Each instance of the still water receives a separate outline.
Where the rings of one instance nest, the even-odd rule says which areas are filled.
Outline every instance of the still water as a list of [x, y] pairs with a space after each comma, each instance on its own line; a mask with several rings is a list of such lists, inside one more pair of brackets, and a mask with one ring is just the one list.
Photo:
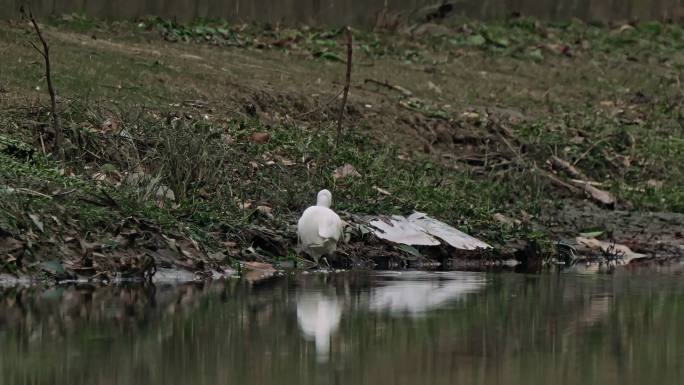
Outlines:
[[684, 284], [681, 275], [626, 272], [610, 275], [547, 274], [539, 276], [453, 272], [358, 273], [285, 275], [259, 281], [234, 279], [222, 282], [177, 285], [77, 286], [49, 288], [0, 288], [0, 384], [490, 384], [678, 384], [684, 381]]

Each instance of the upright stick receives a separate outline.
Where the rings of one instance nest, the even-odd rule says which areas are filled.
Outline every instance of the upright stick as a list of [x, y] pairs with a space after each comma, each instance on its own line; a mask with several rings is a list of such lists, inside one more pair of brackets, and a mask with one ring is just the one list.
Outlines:
[[60, 117], [58, 110], [56, 98], [56, 93], [53, 84], [51, 74], [51, 68], [49, 52], [49, 47], [41, 32], [41, 31], [29, 7], [28, 6], [24, 7], [22, 5], [21, 12], [27, 15], [33, 26], [44, 49], [40, 50], [32, 41], [31, 44], [43, 57], [45, 62], [45, 73], [49, 95], [50, 95], [51, 102], [52, 124], [55, 135], [55, 145], [54, 149], [59, 158], [62, 158], [63, 152], [62, 144], [63, 140], [63, 134]]
[[352, 54], [353, 50], [352, 41], [352, 35], [351, 28], [347, 26], [346, 28], [347, 46], [347, 61], [345, 82], [343, 92], [343, 97], [338, 119], [337, 129], [336, 146], [339, 145], [340, 138], [342, 133], [342, 122], [346, 106], [351, 79], [352, 61]]

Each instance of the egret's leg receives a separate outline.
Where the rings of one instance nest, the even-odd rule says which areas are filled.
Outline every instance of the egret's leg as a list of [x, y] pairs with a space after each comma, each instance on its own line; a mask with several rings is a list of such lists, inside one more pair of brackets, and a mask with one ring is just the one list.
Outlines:
[[326, 256], [323, 256], [322, 258], [326, 265], [328, 269], [328, 270], [332, 270], [332, 269], [328, 261]]

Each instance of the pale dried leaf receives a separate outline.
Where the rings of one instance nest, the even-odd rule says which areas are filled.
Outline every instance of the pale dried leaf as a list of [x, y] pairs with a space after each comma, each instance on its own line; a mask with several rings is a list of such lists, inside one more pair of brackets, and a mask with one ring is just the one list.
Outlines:
[[496, 213], [492, 215], [493, 219], [507, 226], [513, 227], [513, 226], [522, 224], [520, 220], [511, 218], [504, 215], [500, 213]]
[[434, 91], [439, 94], [442, 94], [442, 91], [440, 87], [435, 84], [431, 81], [428, 81], [427, 85], [430, 90]]
[[373, 186], [374, 189], [380, 193], [384, 195], [391, 196], [392, 194], [392, 193], [385, 189], [377, 187], [378, 186]]
[[595, 187], [588, 183], [583, 186], [585, 191], [591, 196], [591, 198], [605, 205], [612, 205], [615, 203], [615, 199], [612, 194], [604, 190], [599, 189]]
[[262, 214], [269, 218], [273, 219], [274, 217], [272, 213], [273, 209], [271, 207], [263, 205], [258, 205], [256, 208], [257, 211]]
[[379, 238], [387, 240], [391, 242], [409, 245], [423, 245], [430, 246], [439, 245], [440, 242], [415, 225], [409, 222], [403, 217], [398, 216], [388, 220], [389, 224], [385, 221], [381, 220], [374, 220], [369, 223], [378, 230], [373, 229], [373, 233]]
[[491, 248], [491, 246], [482, 241], [467, 234], [445, 223], [430, 217], [423, 213], [416, 212], [408, 217], [408, 220], [422, 229], [429, 234], [439, 238], [455, 248], [465, 250], [474, 250], [480, 248], [486, 249]]
[[655, 189], [659, 189], [663, 187], [664, 182], [659, 180], [651, 179], [649, 179], [646, 184], [647, 184], [648, 187]]
[[263, 132], [254, 132], [256, 133], [252, 133], [249, 137], [249, 140], [255, 143], [265, 143], [269, 141], [271, 136], [267, 133]]
[[336, 180], [343, 178], [350, 177], [359, 177], [362, 175], [350, 164], [346, 164], [337, 168], [333, 171], [333, 178]]
[[264, 271], [275, 272], [276, 270], [272, 265], [268, 263], [256, 262], [242, 262], [241, 264], [244, 270]]
[[648, 256], [640, 253], [633, 252], [628, 246], [620, 244], [607, 242], [598, 240], [593, 238], [576, 237], [576, 242], [581, 245], [583, 245], [591, 249], [600, 250], [605, 253], [614, 252], [618, 252], [622, 258], [623, 262], [628, 263], [632, 260], [638, 258], [643, 258]]
[[44, 232], [44, 225], [39, 216], [35, 214], [28, 214], [29, 217], [33, 223], [38, 229], [40, 232]]

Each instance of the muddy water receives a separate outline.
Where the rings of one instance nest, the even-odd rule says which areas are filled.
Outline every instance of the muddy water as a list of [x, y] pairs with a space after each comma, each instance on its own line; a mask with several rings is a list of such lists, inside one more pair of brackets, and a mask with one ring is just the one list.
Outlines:
[[[405, 15], [430, 5], [443, 3], [438, 0], [228, 0], [203, 0], [197, 1], [179, 0], [34, 0], [29, 2], [36, 12], [44, 15], [81, 12], [102, 18], [127, 19], [150, 14], [189, 20], [199, 17], [221, 17], [234, 20], [293, 21], [312, 23], [369, 25], [373, 23], [375, 15], [386, 6], [390, 11], [402, 11]], [[453, 4], [453, 13], [465, 14], [472, 17], [485, 19], [501, 17], [514, 12], [546, 19], [564, 19], [576, 17], [588, 20], [648, 19], [678, 18], [683, 16], [684, 0], [462, 0], [446, 1], [442, 2]], [[25, 0], [0, 0], [0, 18], [11, 17]]]
[[283, 276], [256, 282], [235, 279], [219, 283], [175, 285], [105, 287], [0, 288], [0, 384], [199, 384], [550, 384], [677, 384], [684, 376], [684, 282], [679, 274], [625, 273], [597, 276], [567, 274], [534, 276], [503, 274], [406, 272]]

